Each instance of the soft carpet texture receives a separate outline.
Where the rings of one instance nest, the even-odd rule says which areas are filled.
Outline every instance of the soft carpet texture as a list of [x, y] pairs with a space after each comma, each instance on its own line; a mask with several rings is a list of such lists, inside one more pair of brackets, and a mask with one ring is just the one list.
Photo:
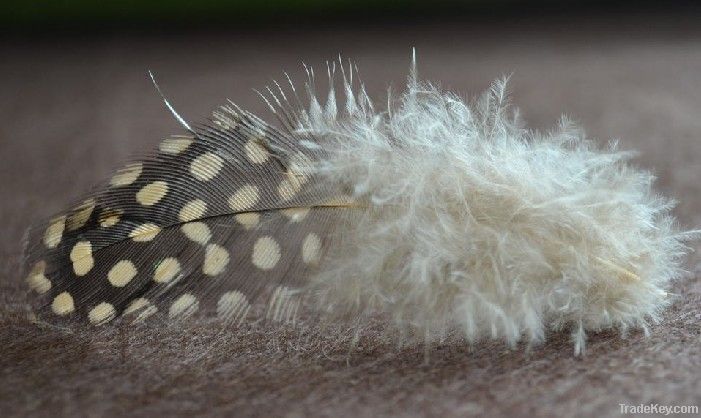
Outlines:
[[196, 122], [228, 98], [266, 117], [265, 106], [250, 89], [263, 86], [286, 70], [301, 75], [300, 59], [321, 68], [340, 53], [357, 61], [371, 97], [382, 100], [386, 83], [402, 86], [412, 45], [417, 47], [421, 77], [442, 82], [443, 87], [474, 97], [500, 75], [511, 73], [512, 96], [529, 126], [548, 128], [564, 113], [579, 121], [600, 144], [619, 137], [621, 149], [640, 151], [634, 163], [659, 175], [657, 189], [680, 202], [674, 212], [685, 229], [701, 227], [701, 34], [690, 21], [637, 21], [623, 25], [597, 21], [576, 22], [580, 30], [574, 35], [569, 23], [514, 26], [497, 31], [485, 25], [342, 30], [231, 32], [160, 36], [38, 39], [31, 41], [9, 41], [0, 45], [0, 115], [0, 213], [4, 229], [0, 241], [0, 410], [3, 416], [76, 416], [190, 414], [261, 416], [463, 416], [468, 415], [619, 416], [622, 404], [701, 405], [701, 270], [696, 253], [685, 262], [689, 275], [674, 286], [675, 299], [649, 337], [634, 331], [622, 339], [617, 333], [590, 333], [585, 357], [574, 357], [569, 331], [548, 335], [547, 343], [529, 350], [522, 344], [511, 350], [502, 343], [483, 343], [470, 347], [454, 337], [431, 346], [398, 347], [383, 336], [380, 324], [364, 330], [356, 349], [349, 353], [354, 332], [344, 329], [320, 330], [311, 323], [275, 331], [249, 324], [231, 335], [205, 323], [159, 329], [109, 328], [89, 336], [36, 326], [25, 318], [23, 284], [18, 276], [23, 232], [30, 223], [63, 208], [132, 155], [155, 146], [164, 136], [181, 131], [152, 87], [146, 71], [151, 69], [181, 115]]

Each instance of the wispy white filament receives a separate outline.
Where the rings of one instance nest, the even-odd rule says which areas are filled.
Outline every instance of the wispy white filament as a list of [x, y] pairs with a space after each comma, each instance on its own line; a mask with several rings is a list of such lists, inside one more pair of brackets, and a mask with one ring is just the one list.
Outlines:
[[618, 150], [614, 143], [602, 148], [584, 137], [583, 131], [565, 118], [549, 134], [526, 130], [509, 105], [505, 79], [497, 82], [473, 104], [425, 83], [416, 82], [414, 69], [406, 91], [384, 111], [376, 111], [364, 89], [351, 87], [351, 81], [344, 81], [345, 105], [337, 109], [333, 93], [328, 96], [332, 102], [322, 107], [314, 96], [308, 110], [302, 112], [300, 129], [314, 134], [330, 155], [318, 168], [319, 174], [353, 194], [368, 209], [360, 213], [332, 251], [324, 269], [314, 279], [312, 287], [322, 308], [334, 314], [359, 317], [377, 312], [389, 315], [397, 326], [431, 340], [457, 328], [469, 342], [496, 337], [513, 345], [524, 337], [534, 344], [543, 340], [548, 329], [570, 328], [577, 353], [584, 351], [585, 331], [609, 328], [624, 330], [656, 321], [669, 301], [666, 293], [671, 281], [681, 275], [680, 260], [687, 250], [683, 243], [690, 235], [677, 232], [669, 212], [674, 204], [652, 191], [653, 175], [629, 164], [630, 153]]

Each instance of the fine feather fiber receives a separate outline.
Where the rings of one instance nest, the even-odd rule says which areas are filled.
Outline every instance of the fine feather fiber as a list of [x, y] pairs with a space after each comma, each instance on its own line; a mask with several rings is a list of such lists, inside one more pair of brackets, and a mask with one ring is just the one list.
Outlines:
[[470, 343], [486, 338], [501, 339], [511, 345], [524, 338], [532, 344], [543, 342], [547, 330], [571, 329], [576, 354], [583, 353], [586, 330], [644, 328], [658, 320], [669, 299], [667, 292], [672, 281], [683, 273], [680, 264], [691, 234], [678, 232], [670, 212], [674, 203], [652, 191], [653, 175], [630, 164], [631, 153], [620, 151], [614, 142], [603, 148], [586, 138], [580, 128], [564, 117], [552, 132], [540, 133], [524, 128], [516, 112], [509, 106], [506, 80], [500, 80], [471, 104], [428, 83], [417, 81], [414, 69], [405, 92], [384, 111], [376, 111], [362, 86], [354, 92], [351, 81], [344, 81], [345, 104], [338, 110], [333, 90], [323, 108], [313, 96], [308, 110], [301, 112], [300, 130], [317, 136], [328, 155], [312, 169], [335, 189], [348, 190], [357, 208], [329, 251], [323, 268], [311, 278], [310, 291], [322, 311], [336, 317], [361, 318], [379, 312], [386, 315], [396, 327], [430, 342], [456, 330]]

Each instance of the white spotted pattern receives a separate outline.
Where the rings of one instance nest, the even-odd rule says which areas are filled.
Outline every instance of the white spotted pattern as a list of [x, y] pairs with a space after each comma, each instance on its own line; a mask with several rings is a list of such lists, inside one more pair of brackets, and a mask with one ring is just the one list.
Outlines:
[[62, 238], [65, 227], [66, 216], [64, 215], [53, 219], [50, 223], [44, 234], [43, 241], [47, 248], [52, 249], [56, 247], [60, 242]]
[[166, 258], [159, 263], [154, 272], [154, 281], [158, 283], [166, 283], [170, 281], [174, 278], [179, 274], [181, 270], [181, 266], [179, 262], [176, 258], [168, 257], [170, 258]]
[[107, 210], [103, 210], [99, 217], [98, 221], [102, 227], [106, 228], [111, 227], [115, 225], [119, 222], [120, 218], [124, 211], [120, 209], [109, 209]]
[[306, 217], [309, 212], [310, 208], [290, 208], [281, 210], [282, 214], [286, 216], [291, 222], [300, 222]]
[[131, 184], [141, 175], [143, 167], [142, 163], [132, 163], [119, 170], [112, 178], [110, 184], [115, 187], [119, 187], [126, 186]]
[[251, 208], [258, 202], [259, 198], [259, 191], [257, 187], [253, 185], [244, 185], [238, 190], [228, 199], [228, 203], [231, 209], [237, 212], [243, 211]]
[[265, 236], [258, 239], [254, 244], [252, 256], [252, 263], [261, 270], [269, 270], [275, 267], [281, 256], [280, 247], [276, 240], [269, 236]]
[[95, 199], [88, 199], [81, 204], [77, 207], [73, 209], [73, 213], [67, 218], [66, 223], [66, 228], [69, 232], [80, 228], [84, 226], [90, 217], [95, 207]]
[[205, 255], [202, 270], [205, 275], [214, 276], [221, 274], [225, 269], [229, 262], [229, 254], [226, 249], [216, 244], [209, 244], [205, 250]]
[[178, 318], [183, 319], [188, 317], [195, 313], [199, 308], [199, 303], [196, 297], [189, 293], [185, 293], [176, 299], [171, 305], [169, 309], [169, 318]]
[[290, 160], [288, 174], [288, 175], [296, 177], [303, 185], [308, 180], [313, 170], [313, 163], [311, 159], [305, 154], [301, 152], [297, 152]]
[[101, 325], [106, 323], [112, 320], [116, 315], [115, 307], [111, 304], [106, 302], [102, 302], [96, 306], [88, 312], [88, 317], [91, 324], [96, 325]]
[[151, 223], [146, 223], [136, 227], [130, 232], [129, 236], [133, 241], [138, 242], [147, 242], [153, 240], [157, 236], [161, 229], [158, 225]]
[[54, 298], [51, 306], [52, 310], [56, 315], [63, 316], [68, 314], [74, 311], [75, 307], [73, 298], [69, 293], [64, 291], [58, 295]]
[[144, 298], [138, 298], [133, 300], [125, 310], [123, 314], [126, 316], [129, 315], [136, 315], [133, 322], [139, 322], [144, 320], [158, 311], [157, 307], [152, 304], [148, 299]]
[[199, 219], [205, 214], [207, 207], [206, 203], [200, 199], [196, 199], [189, 202], [183, 206], [179, 212], [178, 216], [179, 222], [189, 222], [194, 220]]
[[314, 264], [318, 263], [320, 256], [321, 245], [321, 241], [318, 235], [314, 233], [309, 233], [303, 241], [302, 250], [302, 258], [305, 263], [310, 264]]
[[261, 164], [266, 162], [269, 158], [269, 153], [262, 143], [262, 139], [259, 137], [255, 137], [246, 142], [244, 146], [245, 155], [250, 162], [256, 164]]
[[292, 199], [301, 189], [301, 183], [293, 178], [287, 178], [282, 180], [278, 186], [278, 193], [281, 199], [285, 201]]
[[45, 274], [46, 266], [46, 262], [42, 260], [34, 264], [26, 279], [26, 281], [30, 289], [40, 294], [44, 294], [51, 289], [52, 285], [50, 281]]
[[241, 213], [234, 216], [235, 220], [240, 224], [247, 230], [252, 228], [256, 226], [259, 222], [260, 218], [259, 214], [255, 212], [248, 212], [244, 213]]
[[192, 138], [188, 137], [174, 137], [163, 140], [159, 146], [160, 151], [166, 154], [176, 155], [182, 152], [189, 147], [193, 140]]
[[223, 158], [211, 152], [208, 152], [199, 156], [193, 160], [190, 166], [190, 173], [197, 179], [201, 181], [209, 181], [216, 177], [221, 170], [224, 162]]
[[94, 259], [92, 255], [92, 244], [88, 241], [78, 241], [73, 247], [69, 255], [72, 265], [74, 273], [78, 276], [84, 276], [94, 267]]
[[191, 240], [202, 245], [204, 245], [211, 239], [212, 235], [209, 228], [205, 223], [199, 222], [192, 222], [181, 225], [181, 231]]
[[312, 171], [312, 162], [310, 158], [303, 153], [299, 152], [290, 159], [288, 170], [286, 174], [286, 178], [282, 180], [278, 186], [278, 194], [284, 201], [288, 200], [295, 196], [301, 189], [304, 184], [308, 181]]
[[168, 190], [168, 184], [164, 181], [159, 180], [148, 184], [143, 187], [137, 192], [136, 197], [137, 202], [144, 206], [152, 206], [156, 204], [167, 194]]
[[136, 276], [137, 272], [136, 268], [133, 263], [129, 260], [121, 260], [112, 267], [108, 274], [108, 280], [113, 286], [118, 287], [124, 287]]

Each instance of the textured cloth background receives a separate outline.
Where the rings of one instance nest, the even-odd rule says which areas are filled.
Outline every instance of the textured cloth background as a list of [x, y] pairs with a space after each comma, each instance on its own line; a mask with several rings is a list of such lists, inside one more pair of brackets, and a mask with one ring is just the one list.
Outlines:
[[366, 329], [355, 352], [349, 354], [350, 330], [320, 331], [312, 326], [272, 331], [247, 324], [239, 334], [222, 334], [206, 324], [156, 330], [112, 329], [88, 337], [52, 329], [41, 329], [25, 319], [21, 281], [18, 277], [22, 233], [29, 224], [63, 208], [130, 156], [150, 148], [167, 135], [181, 130], [164, 108], [146, 73], [150, 68], [177, 109], [189, 122], [201, 120], [228, 98], [273, 121], [250, 88], [259, 88], [286, 70], [301, 82], [301, 60], [321, 69], [339, 53], [356, 61], [370, 93], [382, 103], [387, 83], [401, 89], [408, 69], [411, 46], [417, 46], [420, 76], [464, 95], [475, 96], [497, 76], [512, 73], [512, 96], [530, 127], [548, 129], [563, 112], [582, 122], [589, 135], [603, 141], [620, 137], [622, 148], [640, 150], [636, 163], [659, 174], [658, 190], [681, 201], [675, 212], [684, 228], [701, 227], [701, 31], [693, 18], [649, 21], [582, 21], [558, 24], [547, 21], [504, 27], [484, 24], [344, 29], [294, 29], [215, 33], [183, 33], [175, 26], [171, 35], [84, 36], [4, 41], [0, 47], [0, 244], [0, 416], [72, 416], [188, 414], [281, 416], [490, 415], [619, 416], [620, 404], [701, 405], [701, 280], [697, 254], [688, 259], [689, 277], [675, 286], [676, 302], [647, 339], [638, 331], [623, 339], [613, 331], [590, 335], [586, 357], [574, 359], [568, 333], [551, 334], [546, 344], [527, 352], [524, 345], [510, 351], [503, 344], [487, 343], [470, 348], [450, 339], [425, 353], [423, 345], [400, 348], [382, 338], [381, 329]]

